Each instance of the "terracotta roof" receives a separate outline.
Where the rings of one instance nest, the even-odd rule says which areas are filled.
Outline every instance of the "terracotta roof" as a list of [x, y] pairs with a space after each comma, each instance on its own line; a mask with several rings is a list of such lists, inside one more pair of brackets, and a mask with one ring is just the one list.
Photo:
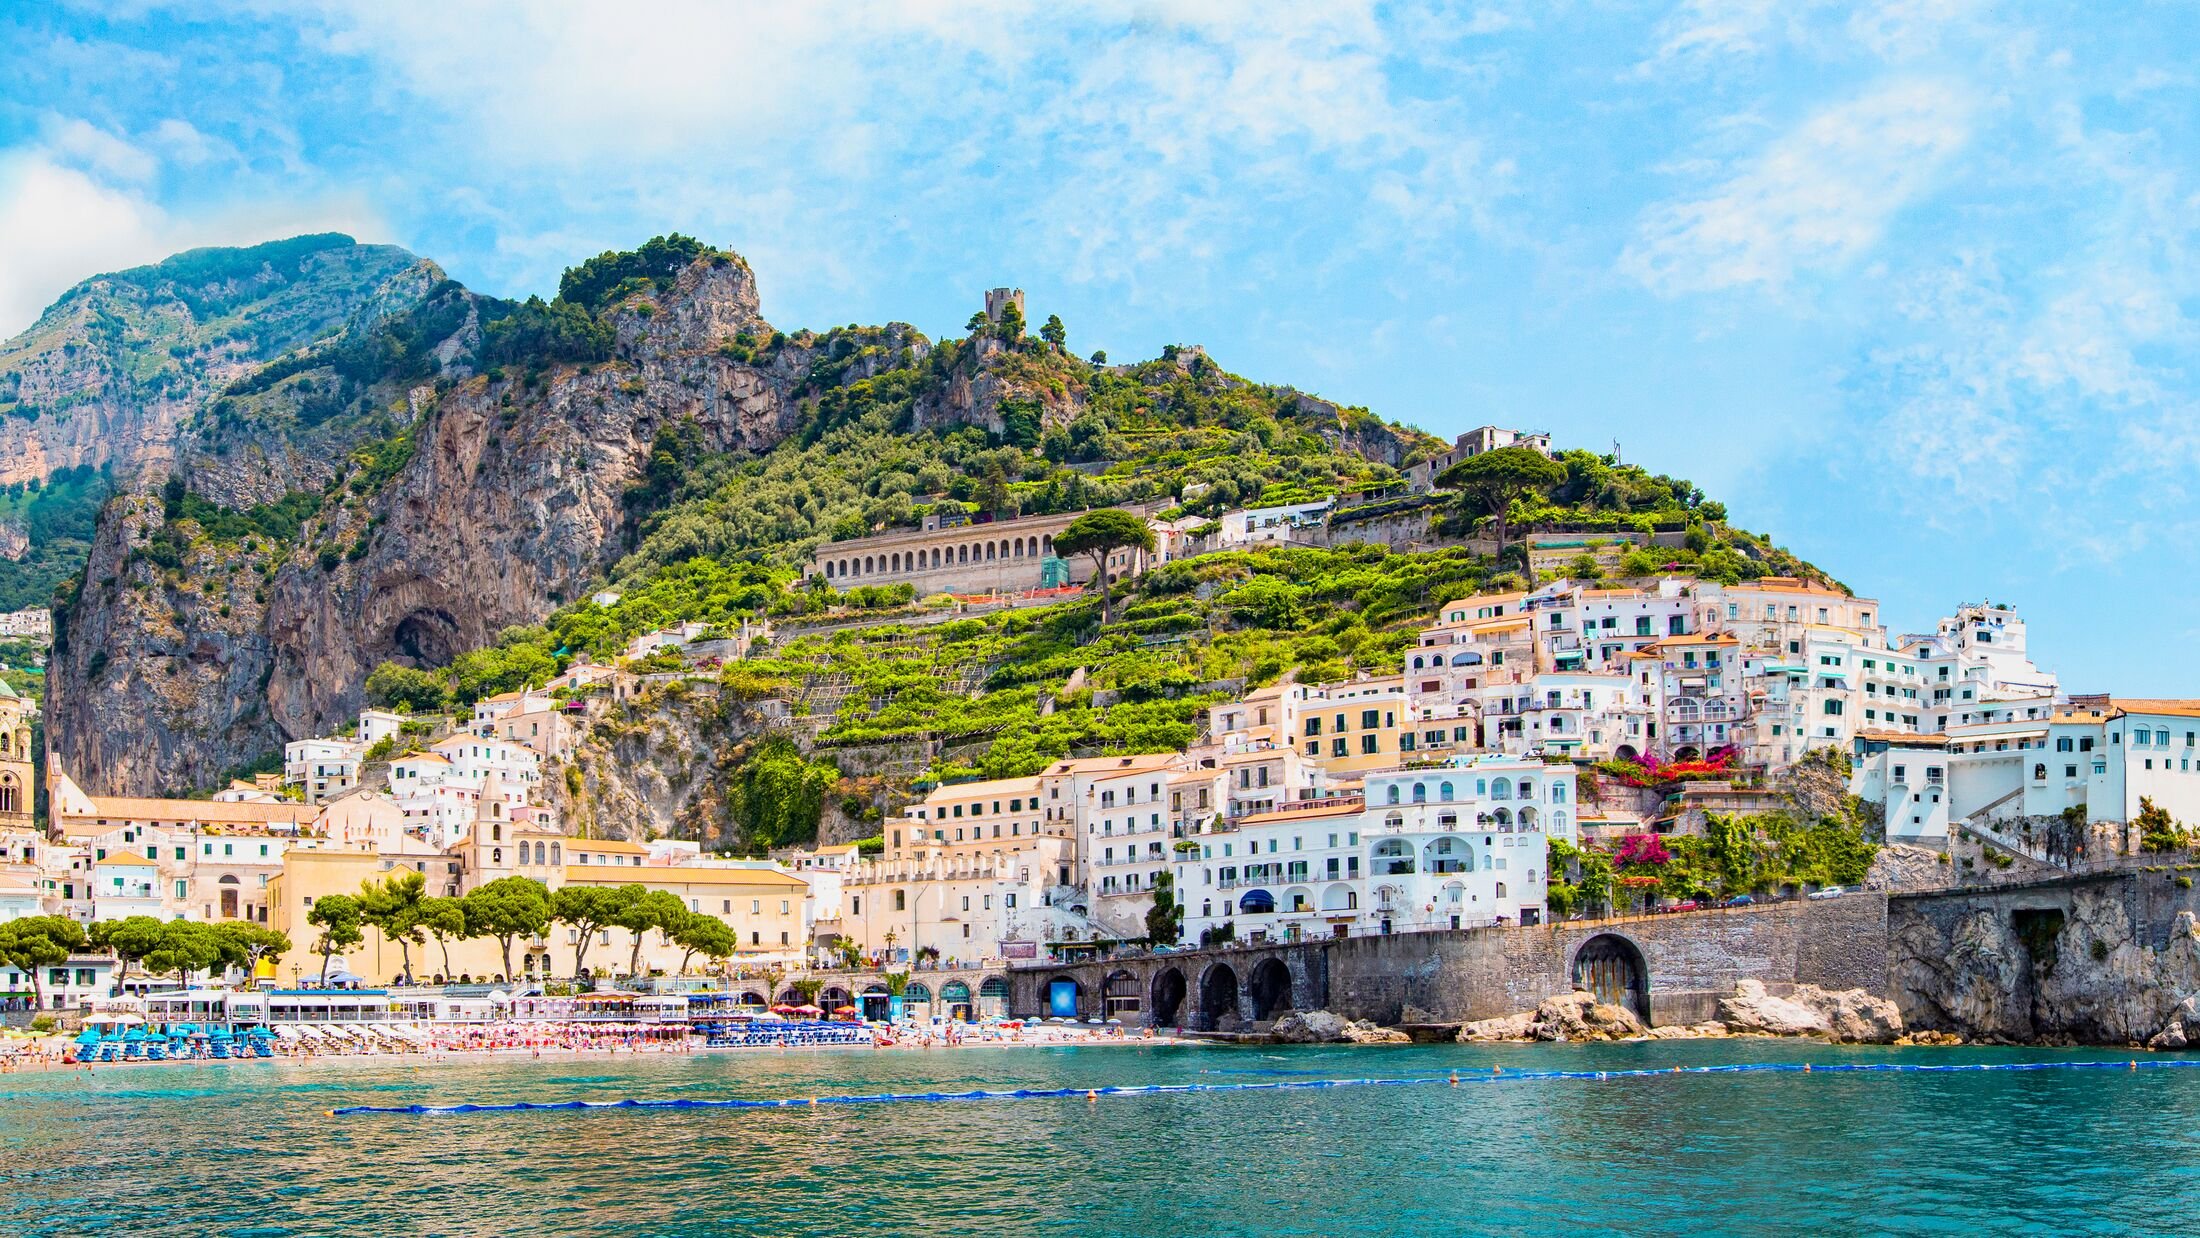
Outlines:
[[2112, 716], [2135, 714], [2159, 715], [2200, 718], [2200, 700], [2185, 699], [2117, 698], [2112, 701]]
[[623, 854], [648, 854], [648, 849], [645, 845], [622, 840], [605, 840], [576, 838], [568, 841], [572, 849], [594, 852], [598, 851]]
[[1014, 794], [1036, 793], [1040, 781], [1037, 775], [1019, 778], [991, 780], [938, 786], [926, 795], [925, 802], [941, 801], [998, 794]]
[[1119, 770], [1125, 771], [1156, 768], [1178, 759], [1181, 754], [1172, 753], [1108, 756], [1058, 761], [1045, 772], [1052, 775]]
[[1945, 748], [1948, 736], [1940, 734], [1920, 734], [1907, 732], [1878, 730], [1860, 730], [1855, 733], [1855, 738], [1868, 741], [1883, 742], [1910, 747], [1922, 747]]
[[567, 864], [564, 877], [568, 884], [580, 883], [617, 885], [640, 884], [647, 886], [703, 884], [765, 886], [808, 889], [808, 883], [800, 877], [770, 869], [690, 866], [608, 866]]
[[1364, 804], [1357, 800], [1346, 803], [1313, 806], [1304, 808], [1295, 807], [1248, 815], [1237, 819], [1237, 824], [1241, 826], [1272, 823], [1293, 820], [1313, 819], [1360, 814], [1364, 808]]
[[319, 813], [319, 807], [295, 803], [227, 802], [129, 797], [91, 797], [93, 813], [62, 813], [65, 829], [70, 823], [94, 820], [197, 822], [207, 824], [303, 825], [312, 821]]

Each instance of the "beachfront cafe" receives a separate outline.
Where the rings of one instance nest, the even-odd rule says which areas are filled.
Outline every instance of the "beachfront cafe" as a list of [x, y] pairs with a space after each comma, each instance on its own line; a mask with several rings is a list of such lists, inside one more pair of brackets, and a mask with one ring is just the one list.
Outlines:
[[397, 1022], [406, 1017], [384, 990], [252, 990], [194, 989], [148, 996], [145, 1000], [145, 1017], [150, 1023], [225, 1027], [380, 1024]]

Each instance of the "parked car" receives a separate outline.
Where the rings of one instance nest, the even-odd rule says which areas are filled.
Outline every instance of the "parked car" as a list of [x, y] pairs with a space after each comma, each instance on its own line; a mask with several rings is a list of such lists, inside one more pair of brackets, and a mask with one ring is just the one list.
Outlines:
[[1740, 894], [1730, 898], [1720, 905], [1730, 908], [1752, 906], [1756, 900], [1750, 894]]
[[1701, 905], [1696, 899], [1689, 899], [1680, 901], [1670, 905], [1667, 910], [1673, 912], [1680, 912], [1699, 910]]
[[1847, 893], [1846, 888], [1839, 886], [1830, 886], [1811, 893], [1807, 897], [1811, 900], [1825, 900], [1838, 898]]

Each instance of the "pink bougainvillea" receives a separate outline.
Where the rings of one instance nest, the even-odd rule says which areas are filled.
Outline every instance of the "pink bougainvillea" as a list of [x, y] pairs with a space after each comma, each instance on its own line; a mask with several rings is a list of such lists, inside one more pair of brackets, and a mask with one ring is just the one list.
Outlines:
[[1598, 769], [1630, 785], [1640, 787], [1659, 787], [1693, 779], [1715, 779], [1729, 776], [1738, 754], [1737, 747], [1729, 745], [1713, 749], [1701, 760], [1660, 763], [1654, 755], [1646, 755], [1636, 761], [1613, 760], [1599, 763]]
[[1615, 860], [1620, 867], [1639, 866], [1662, 866], [1668, 863], [1672, 857], [1655, 834], [1631, 834], [1623, 839]]

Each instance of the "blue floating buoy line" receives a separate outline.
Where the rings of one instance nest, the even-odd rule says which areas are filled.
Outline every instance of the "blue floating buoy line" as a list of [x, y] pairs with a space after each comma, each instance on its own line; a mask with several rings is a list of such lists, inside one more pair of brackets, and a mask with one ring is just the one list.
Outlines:
[[1033, 1100], [1322, 1089], [1343, 1087], [1484, 1084], [1561, 1080], [1605, 1081], [1706, 1074], [1906, 1074], [2200, 1068], [2200, 1058], [2152, 1058], [2144, 1060], [2052, 1061], [2012, 1063], [1931, 1064], [1884, 1062], [1858, 1063], [1751, 1063], [1587, 1071], [1486, 1069], [1437, 1075], [1384, 1078], [1293, 1080], [1235, 1083], [1202, 1083], [909, 1093], [889, 1093], [764, 1099], [628, 1098], [614, 1100], [435, 1105], [357, 1105], [328, 1110], [329, 1116], [478, 1114], [542, 1111], [621, 1110], [778, 1109], [833, 1106]]

